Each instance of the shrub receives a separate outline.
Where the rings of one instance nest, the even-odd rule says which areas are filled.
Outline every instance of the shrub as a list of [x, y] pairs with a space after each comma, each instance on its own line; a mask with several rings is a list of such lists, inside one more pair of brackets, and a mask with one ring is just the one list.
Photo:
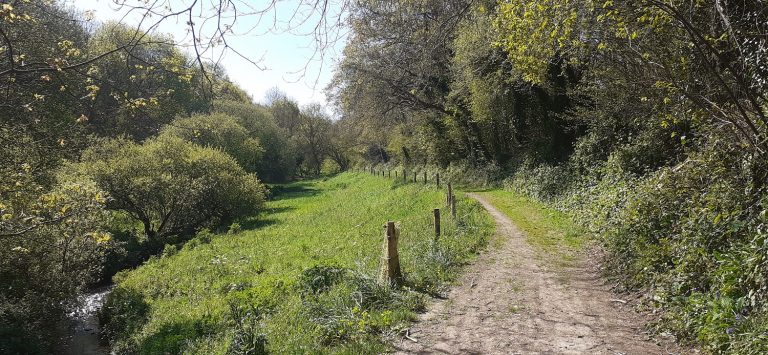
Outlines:
[[768, 269], [765, 196], [751, 189], [750, 173], [742, 168], [744, 162], [735, 151], [726, 153], [705, 150], [689, 157], [687, 162], [674, 168], [664, 168], [646, 178], [630, 195], [618, 217], [604, 228], [603, 241], [611, 253], [610, 268], [624, 277], [626, 284], [631, 287], [650, 287], [654, 304], [667, 312], [658, 326], [673, 331], [687, 339], [699, 341], [713, 352], [727, 352], [741, 346], [740, 353], [765, 352], [765, 345], [744, 336], [765, 327], [754, 319], [764, 319], [768, 302], [765, 291], [768, 287]]
[[223, 100], [215, 102], [214, 111], [226, 114], [236, 119], [253, 137], [257, 138], [264, 150], [262, 158], [257, 164], [256, 169], [260, 177], [267, 181], [276, 182], [288, 180], [295, 171], [298, 154], [295, 146], [280, 129], [271, 114], [266, 108], [248, 103]]
[[323, 162], [320, 171], [321, 175], [332, 175], [341, 172], [341, 168], [337, 162], [331, 159], [326, 158]]
[[242, 231], [242, 226], [238, 223], [232, 223], [229, 227], [227, 233], [230, 234], [236, 234]]
[[90, 176], [102, 188], [110, 193], [111, 198], [107, 205], [110, 209], [124, 211], [143, 226], [143, 231], [151, 240], [176, 235], [190, 236], [202, 228], [211, 227], [230, 222], [236, 218], [258, 212], [264, 201], [265, 188], [253, 174], [246, 173], [233, 158], [218, 150], [198, 146], [178, 138], [166, 136], [148, 141], [141, 145], [123, 140], [112, 140], [84, 152], [82, 162], [68, 167], [67, 172]]
[[258, 139], [251, 137], [248, 131], [231, 116], [220, 113], [203, 115], [194, 115], [190, 117], [181, 117], [176, 119], [164, 128], [161, 135], [177, 137], [201, 146], [220, 149], [233, 157], [247, 172], [256, 172], [257, 166], [260, 166], [264, 151]]
[[522, 168], [507, 184], [508, 188], [553, 203], [566, 210], [596, 235], [608, 253], [606, 270], [626, 289], [647, 291], [649, 305], [663, 312], [654, 326], [659, 330], [671, 331], [685, 341], [698, 343], [713, 353], [763, 354], [768, 349], [765, 322], [768, 313], [768, 236], [766, 232], [768, 199], [760, 181], [755, 180], [753, 165], [762, 162], [750, 160], [739, 146], [716, 140], [690, 152], [684, 162], [639, 175], [637, 165], [629, 164], [622, 148], [611, 154], [604, 161], [593, 164], [590, 171], [575, 177], [562, 176], [571, 168], [554, 167]]

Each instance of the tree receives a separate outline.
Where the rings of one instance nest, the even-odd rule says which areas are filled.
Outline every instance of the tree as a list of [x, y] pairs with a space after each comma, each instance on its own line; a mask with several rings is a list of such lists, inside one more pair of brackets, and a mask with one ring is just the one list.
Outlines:
[[292, 177], [296, 168], [297, 154], [294, 142], [290, 140], [286, 133], [278, 126], [269, 109], [250, 103], [227, 101], [215, 101], [213, 110], [233, 117], [247, 130], [249, 135], [258, 140], [264, 150], [261, 160], [257, 162], [255, 169], [259, 176], [266, 181], [277, 182], [282, 182]]
[[303, 154], [303, 165], [311, 174], [318, 175], [320, 174], [323, 162], [326, 155], [329, 144], [329, 137], [331, 126], [331, 122], [324, 111], [324, 107], [319, 104], [310, 104], [302, 109], [301, 120], [296, 128], [297, 133], [296, 138], [298, 142], [299, 149]]
[[[535, 1], [526, 3], [506, 2], [500, 5], [496, 26], [501, 35], [499, 42], [513, 61], [518, 62], [523, 76], [533, 82], [539, 81], [549, 63], [559, 56], [567, 62], [589, 65], [595, 74], [590, 78], [597, 86], [609, 76], [612, 81], [621, 80], [644, 91], [642, 98], [653, 101], [660, 115], [657, 119], [667, 125], [673, 122], [680, 122], [679, 118], [665, 117], [673, 111], [695, 110], [694, 116], [709, 119], [710, 123], [726, 127], [734, 139], [743, 143], [755, 154], [762, 155], [766, 150], [766, 110], [764, 90], [768, 70], [754, 58], [768, 49], [764, 35], [768, 30], [764, 5], [752, 2], [726, 4], [720, 1], [706, 1], [693, 4], [682, 1], [663, 2], [652, 0], [632, 4], [621, 2], [598, 3], [586, 0], [566, 3]], [[755, 166], [756, 182], [768, 179], [766, 167]], [[604, 66], [610, 68], [608, 73], [598, 70]]]
[[123, 211], [143, 226], [143, 233], [150, 239], [162, 239], [171, 236], [190, 236], [200, 229], [206, 227], [214, 228], [219, 225], [228, 223], [241, 216], [251, 215], [259, 210], [264, 202], [266, 189], [253, 174], [246, 173], [233, 158], [220, 151], [195, 145], [179, 138], [167, 136], [149, 140], [140, 145], [124, 140], [112, 140], [83, 152], [83, 162], [69, 166], [72, 175], [91, 177], [98, 185], [110, 194], [111, 198], [106, 204], [109, 209]]
[[[96, 79], [86, 80], [90, 101], [84, 113], [89, 119], [88, 127], [100, 135], [105, 136], [127, 135], [137, 140], [142, 140], [157, 134], [162, 126], [178, 115], [188, 116], [193, 113], [207, 111], [210, 106], [210, 94], [201, 91], [201, 80], [205, 80], [203, 73], [193, 67], [191, 59], [182, 54], [170, 38], [142, 33], [147, 42], [129, 53], [115, 52], [101, 58], [98, 62], [91, 64], [89, 71], [97, 75]], [[109, 52], [130, 41], [136, 30], [116, 23], [108, 23], [98, 28], [88, 43], [86, 53]], [[214, 77], [215, 82], [224, 81]]]
[[289, 137], [293, 137], [301, 123], [301, 110], [300, 110], [297, 102], [283, 95], [276, 94], [270, 101], [269, 109], [279, 127], [283, 129]]

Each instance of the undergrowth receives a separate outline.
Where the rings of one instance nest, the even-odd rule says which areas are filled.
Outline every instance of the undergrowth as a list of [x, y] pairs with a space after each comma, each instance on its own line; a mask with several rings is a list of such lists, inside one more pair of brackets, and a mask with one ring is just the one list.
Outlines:
[[613, 155], [584, 173], [571, 164], [555, 166], [524, 166], [505, 182], [507, 189], [543, 201], [564, 211], [602, 244], [608, 253], [607, 270], [626, 290], [643, 291], [646, 295], [646, 305], [660, 316], [652, 325], [657, 332], [673, 332], [683, 343], [693, 343], [712, 353], [761, 354], [768, 352], [768, 219], [765, 207], [768, 203], [764, 190], [751, 174], [744, 156], [737, 147], [720, 142], [717, 148], [709, 147], [690, 154], [687, 159], [676, 164], [639, 174], [628, 173], [621, 158]]

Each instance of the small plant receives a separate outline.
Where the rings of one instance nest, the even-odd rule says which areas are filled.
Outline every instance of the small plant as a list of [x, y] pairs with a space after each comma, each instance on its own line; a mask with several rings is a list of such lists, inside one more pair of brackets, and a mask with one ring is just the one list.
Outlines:
[[344, 279], [348, 270], [334, 265], [329, 266], [323, 265], [317, 265], [303, 271], [298, 283], [299, 291], [302, 295], [320, 294], [328, 291], [333, 286]]
[[229, 226], [227, 234], [233, 235], [231, 234], [236, 234], [242, 231], [242, 226], [238, 223], [234, 222], [236, 223], [233, 223]]
[[162, 252], [162, 257], [165, 258], [172, 256], [178, 253], [179, 250], [177, 246], [173, 244], [166, 244]]

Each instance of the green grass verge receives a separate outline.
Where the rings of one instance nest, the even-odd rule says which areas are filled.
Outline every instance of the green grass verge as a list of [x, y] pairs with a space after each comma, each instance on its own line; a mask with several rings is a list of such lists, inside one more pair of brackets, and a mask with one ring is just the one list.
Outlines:
[[519, 229], [525, 233], [527, 242], [536, 249], [542, 257], [560, 266], [571, 266], [576, 259], [578, 252], [583, 250], [587, 240], [583, 231], [573, 223], [570, 217], [541, 203], [507, 190], [486, 190], [478, 193], [511, 219]]
[[[387, 350], [386, 338], [405, 328], [429, 296], [440, 292], [455, 279], [459, 271], [486, 243], [494, 229], [492, 220], [475, 201], [461, 198], [457, 221], [443, 217], [444, 237], [434, 242], [431, 209], [443, 206], [444, 192], [418, 184], [402, 184], [383, 178], [351, 173], [345, 173], [329, 179], [275, 186], [276, 197], [263, 215], [241, 223], [244, 231], [228, 235], [199, 235], [177, 252], [167, 247], [163, 257], [154, 258], [135, 270], [120, 273], [115, 278], [117, 285], [100, 314], [117, 352], [149, 353], [379, 353]], [[376, 281], [382, 253], [383, 225], [386, 220], [401, 221], [400, 257], [406, 280], [405, 287], [393, 288]]]

